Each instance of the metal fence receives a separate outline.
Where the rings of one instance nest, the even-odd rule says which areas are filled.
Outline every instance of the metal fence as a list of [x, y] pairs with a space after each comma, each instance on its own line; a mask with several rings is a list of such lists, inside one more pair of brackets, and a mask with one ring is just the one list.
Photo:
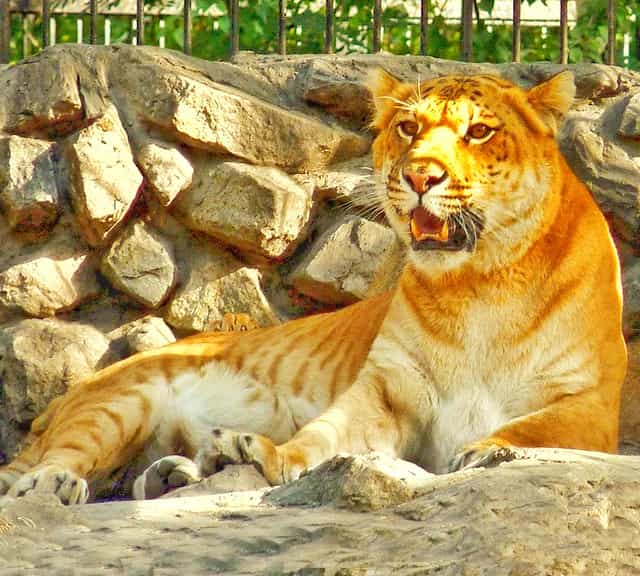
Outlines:
[[[9, 62], [10, 22], [11, 13], [30, 14], [40, 14], [42, 21], [42, 47], [50, 46], [51, 0], [12, 0], [0, 0], [0, 62]], [[473, 61], [473, 25], [475, 0], [461, 0], [461, 56], [464, 61]], [[227, 0], [228, 16], [230, 20], [230, 54], [234, 56], [240, 49], [240, 28], [241, 12], [238, 0]], [[521, 62], [521, 0], [513, 0], [512, 27], [512, 61]], [[287, 53], [287, 0], [278, 0], [277, 28], [273, 31], [277, 36], [277, 52], [283, 55]], [[382, 24], [383, 0], [373, 0], [373, 16], [371, 24], [371, 52], [380, 52], [382, 45]], [[560, 0], [559, 21], [560, 62], [566, 64], [568, 60], [568, 0]], [[608, 41], [604, 63], [615, 65], [615, 22], [616, 0], [608, 0], [607, 13]], [[334, 0], [325, 0], [324, 53], [333, 52], [335, 31]], [[430, 0], [420, 0], [420, 53], [426, 56], [429, 52], [428, 44]], [[183, 51], [190, 55], [192, 48], [192, 1], [184, 0], [182, 14], [184, 22]], [[135, 0], [135, 43], [141, 45], [145, 43], [144, 33], [145, 11], [144, 0]], [[89, 0], [83, 3], [88, 7], [89, 27], [89, 43], [96, 44], [97, 37], [98, 0]]]

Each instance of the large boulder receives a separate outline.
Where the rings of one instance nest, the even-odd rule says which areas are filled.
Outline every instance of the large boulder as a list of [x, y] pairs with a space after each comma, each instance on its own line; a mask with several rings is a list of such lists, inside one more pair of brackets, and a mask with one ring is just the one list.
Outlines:
[[193, 174], [193, 166], [177, 146], [157, 141], [148, 141], [141, 146], [136, 155], [136, 159], [146, 179], [146, 183], [156, 196], [162, 206], [169, 206], [181, 192], [191, 185]]
[[114, 287], [120, 290], [147, 308], [157, 308], [167, 299], [176, 282], [177, 268], [174, 260], [172, 247], [168, 240], [142, 220], [138, 220], [125, 228], [122, 233], [111, 245], [102, 258], [101, 270]]
[[137, 353], [157, 348], [174, 342], [176, 339], [170, 328], [162, 318], [154, 316], [147, 316], [128, 324], [124, 330], [130, 354]]
[[16, 136], [10, 136], [0, 139], [0, 205], [10, 227], [20, 232], [26, 231], [39, 233], [46, 232], [56, 221], [61, 209], [53, 160], [54, 144], [46, 141]]
[[74, 226], [66, 219], [58, 224], [53, 232], [49, 243], [22, 246], [22, 252], [0, 265], [0, 322], [18, 314], [39, 317], [47, 317], [74, 309], [86, 302], [94, 299], [103, 291], [96, 277], [96, 258], [79, 240]]
[[401, 250], [395, 234], [389, 227], [357, 217], [350, 217], [334, 225], [317, 239], [308, 251], [306, 256], [289, 276], [289, 280], [297, 290], [320, 301], [338, 303], [351, 303], [389, 288], [397, 276], [399, 269], [398, 262], [402, 261]]
[[333, 162], [364, 154], [368, 150], [369, 140], [366, 136], [335, 126], [330, 126], [309, 116], [265, 101], [220, 83], [214, 82], [203, 76], [185, 73], [177, 68], [167, 68], [149, 61], [144, 63], [134, 63], [114, 72], [113, 84], [119, 98], [124, 98], [124, 92], [140, 119], [188, 145], [222, 155], [230, 155], [250, 163], [277, 166], [288, 172], [304, 171], [326, 166]]
[[632, 144], [620, 140], [616, 135], [621, 111], [621, 101], [603, 110], [598, 107], [591, 107], [570, 115], [564, 123], [561, 133], [561, 147], [565, 155], [578, 175], [593, 192], [602, 210], [610, 217], [614, 233], [624, 241], [638, 244], [638, 197], [640, 193], [640, 165], [636, 157], [637, 152]]
[[192, 186], [174, 204], [174, 212], [191, 228], [208, 234], [224, 242], [268, 258], [281, 259], [290, 254], [301, 239], [310, 214], [311, 206], [311, 196], [284, 173], [276, 168], [255, 166], [237, 162], [212, 163], [204, 161], [197, 164]]
[[640, 93], [637, 93], [629, 98], [620, 122], [618, 133], [621, 137], [636, 140], [640, 140]]
[[72, 204], [85, 239], [91, 246], [101, 246], [107, 243], [132, 208], [144, 179], [134, 162], [127, 135], [121, 123], [117, 109], [111, 106], [101, 118], [73, 135], [65, 144], [65, 154], [68, 165]]
[[201, 331], [209, 331], [219, 329], [226, 314], [245, 314], [260, 326], [269, 326], [279, 323], [279, 318], [264, 294], [261, 284], [261, 275], [257, 269], [242, 267], [235, 271], [209, 282], [196, 291], [186, 291], [172, 300], [167, 320], [173, 327]]
[[3, 403], [1, 416], [24, 425], [28, 423], [44, 410], [50, 400], [61, 394], [81, 378], [90, 375], [114, 359], [109, 354], [109, 340], [100, 332], [91, 326], [52, 319], [29, 319], [0, 329], [0, 369]]
[[55, 55], [50, 53], [34, 58], [22, 65], [9, 68], [2, 73], [3, 96], [0, 100], [0, 128], [8, 133], [21, 134], [39, 134], [45, 131], [67, 131], [79, 126], [83, 118], [83, 108], [78, 86], [78, 79], [73, 57], [65, 52], [59, 52]]
[[209, 285], [225, 276], [242, 268], [243, 263], [221, 247], [210, 244], [202, 240], [181, 236], [177, 245], [176, 260], [179, 264], [179, 286], [165, 308], [164, 318], [169, 325], [177, 329], [193, 331], [209, 325], [209, 310], [210, 304], [206, 296]]

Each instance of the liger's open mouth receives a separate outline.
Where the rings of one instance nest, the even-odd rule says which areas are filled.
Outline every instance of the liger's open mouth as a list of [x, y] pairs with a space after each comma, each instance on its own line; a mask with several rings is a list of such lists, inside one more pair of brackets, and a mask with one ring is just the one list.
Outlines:
[[[477, 241], [478, 234], [482, 227], [482, 222], [471, 214], [467, 217], [463, 212], [456, 218], [449, 218], [443, 219], [432, 213], [421, 205], [412, 211], [410, 219], [410, 231], [412, 239], [412, 246], [414, 250], [434, 250], [457, 251], [465, 249], [469, 251], [473, 250]], [[468, 218], [468, 226], [463, 222]]]

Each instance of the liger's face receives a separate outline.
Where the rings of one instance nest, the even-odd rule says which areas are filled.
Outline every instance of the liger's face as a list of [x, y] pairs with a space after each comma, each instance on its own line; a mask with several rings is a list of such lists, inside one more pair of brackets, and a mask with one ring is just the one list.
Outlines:
[[532, 167], [541, 152], [534, 149], [539, 134], [531, 127], [509, 97], [510, 92], [521, 89], [493, 76], [443, 78], [416, 85], [403, 85], [386, 98], [387, 111], [378, 120], [384, 123], [384, 128], [374, 143], [374, 160], [382, 178], [382, 201], [388, 216], [400, 236], [414, 251], [463, 252], [473, 253], [486, 236], [496, 238], [514, 222], [526, 217], [542, 175]]

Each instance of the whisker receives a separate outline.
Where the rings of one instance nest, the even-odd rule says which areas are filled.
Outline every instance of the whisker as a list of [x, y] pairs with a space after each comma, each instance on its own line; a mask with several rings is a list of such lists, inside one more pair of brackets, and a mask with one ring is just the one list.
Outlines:
[[388, 100], [394, 103], [399, 109], [409, 111], [413, 111], [413, 104], [409, 102], [401, 100], [391, 96], [379, 96], [380, 99]]
[[360, 205], [352, 203], [346, 202], [339, 205], [338, 210], [345, 214], [353, 214], [368, 219], [372, 219], [376, 220], [385, 215], [384, 207], [380, 204], [367, 206]]

